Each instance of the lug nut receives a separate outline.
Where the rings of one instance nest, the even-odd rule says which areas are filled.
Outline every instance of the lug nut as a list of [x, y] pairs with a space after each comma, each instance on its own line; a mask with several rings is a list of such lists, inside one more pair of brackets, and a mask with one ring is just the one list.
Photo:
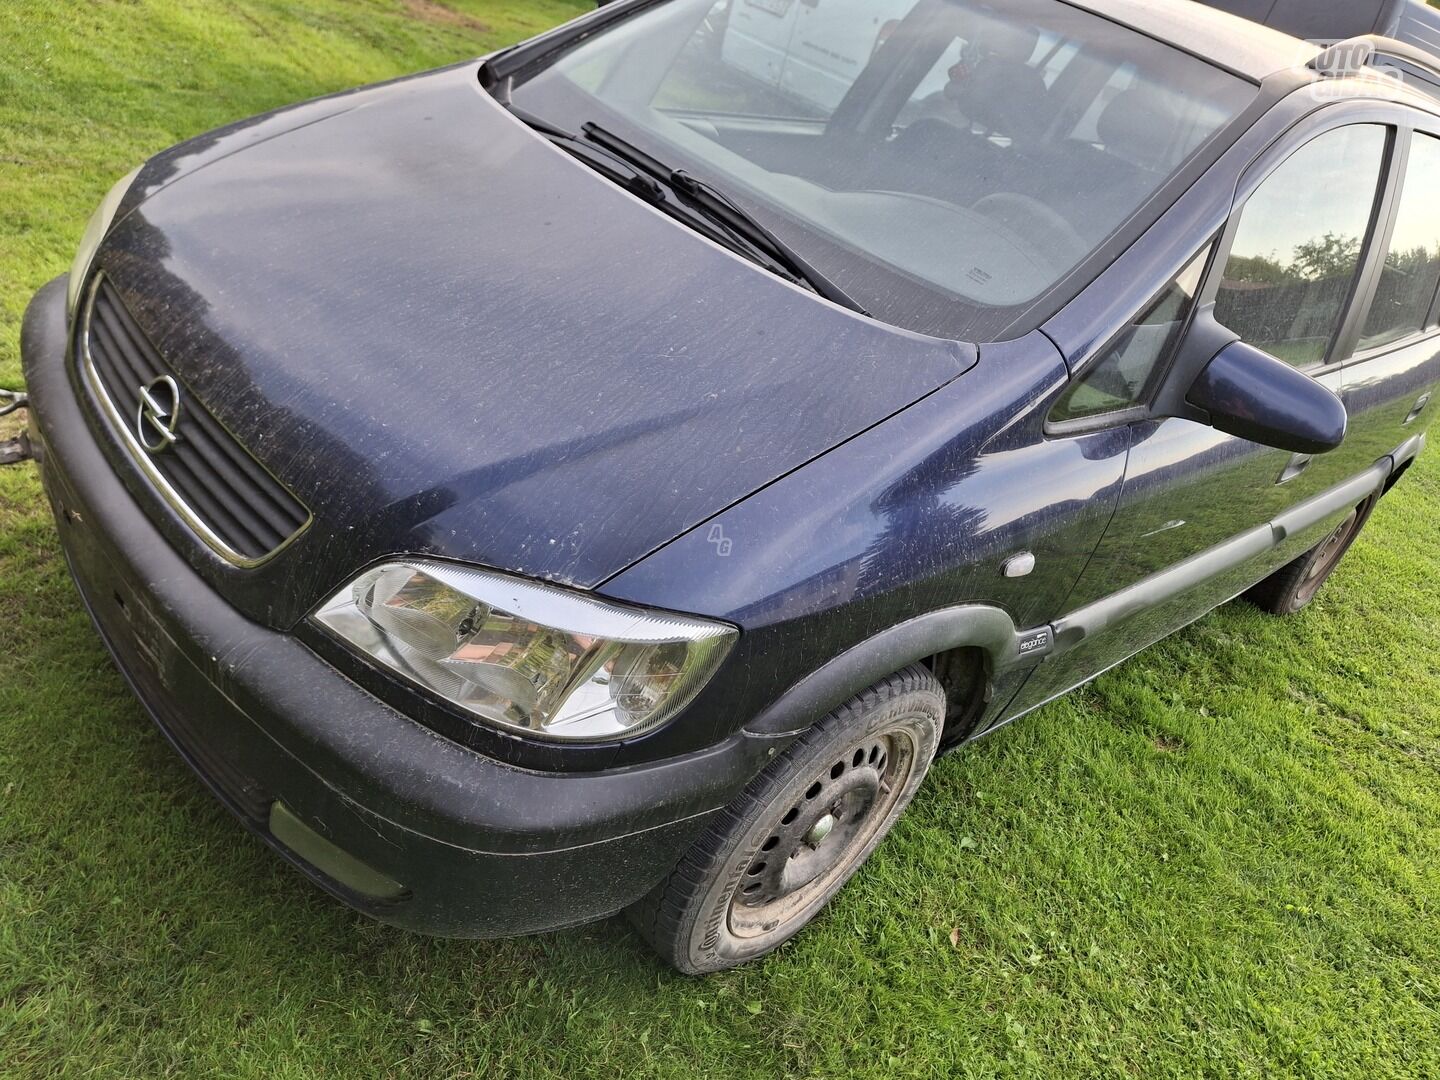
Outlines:
[[836, 823], [836, 819], [833, 814], [827, 813], [813, 824], [805, 837], [806, 843], [813, 848], [818, 847], [832, 832]]

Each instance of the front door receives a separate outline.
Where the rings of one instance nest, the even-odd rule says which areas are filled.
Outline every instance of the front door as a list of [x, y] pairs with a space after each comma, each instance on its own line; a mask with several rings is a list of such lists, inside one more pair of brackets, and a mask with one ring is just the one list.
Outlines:
[[[1377, 124], [1347, 124], [1297, 143], [1283, 144], [1260, 164], [1262, 178], [1232, 217], [1195, 304], [1214, 303], [1215, 318], [1243, 340], [1297, 366], [1339, 393], [1343, 361], [1336, 349], [1380, 202], [1380, 183], [1393, 129]], [[1064, 609], [1072, 613], [1268, 522], [1282, 511], [1363, 471], [1375, 457], [1351, 439], [1331, 453], [1310, 458], [1268, 448], [1183, 418], [1135, 421], [1125, 481], [1113, 520]], [[1149, 605], [1142, 597], [1128, 616], [1040, 666], [1011, 706], [1016, 712], [1053, 697], [1202, 615], [1294, 557], [1298, 542], [1315, 542], [1309, 534], [1230, 566], [1178, 594]], [[1150, 389], [1122, 371], [1117, 383], [1108, 357], [1082, 371], [1071, 399], [1109, 392], [1118, 402], [1129, 393], [1141, 399]]]

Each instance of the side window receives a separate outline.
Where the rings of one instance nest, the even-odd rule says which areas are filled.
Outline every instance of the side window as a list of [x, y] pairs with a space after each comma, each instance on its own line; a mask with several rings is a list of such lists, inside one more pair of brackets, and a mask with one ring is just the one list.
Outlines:
[[1342, 127], [1322, 134], [1289, 157], [1256, 189], [1244, 206], [1216, 299], [1215, 317], [1245, 341], [1300, 368], [1322, 362], [1337, 329], [1353, 285], [1373, 211], [1387, 135], [1385, 127], [1367, 124]]
[[1413, 140], [1394, 231], [1374, 300], [1364, 322], [1359, 346], [1362, 350], [1386, 345], [1425, 329], [1429, 312], [1440, 282], [1440, 174], [1440, 139], [1417, 132]]
[[1120, 411], [1145, 402], [1154, 388], [1154, 383], [1186, 324], [1210, 250], [1208, 246], [1189, 263], [1173, 281], [1154, 298], [1098, 359], [1088, 367], [1051, 413], [1051, 422], [1071, 421]]

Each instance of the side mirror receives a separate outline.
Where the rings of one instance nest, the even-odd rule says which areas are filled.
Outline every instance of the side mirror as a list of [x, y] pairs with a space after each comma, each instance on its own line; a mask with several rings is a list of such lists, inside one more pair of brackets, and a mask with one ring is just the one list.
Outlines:
[[1200, 373], [1187, 394], [1187, 403], [1207, 414], [1210, 425], [1223, 432], [1283, 450], [1305, 454], [1321, 454], [1339, 446], [1345, 436], [1348, 418], [1344, 403], [1328, 388], [1277, 358], [1242, 341], [1234, 341], [1219, 351]]

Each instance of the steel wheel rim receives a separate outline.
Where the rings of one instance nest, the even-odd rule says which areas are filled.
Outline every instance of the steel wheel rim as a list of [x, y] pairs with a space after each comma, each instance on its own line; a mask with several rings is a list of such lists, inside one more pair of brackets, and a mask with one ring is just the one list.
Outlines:
[[916, 766], [916, 744], [908, 732], [895, 730], [866, 736], [820, 769], [789, 806], [773, 819], [768, 833], [742, 873], [730, 900], [727, 920], [730, 932], [737, 938], [752, 938], [769, 934], [824, 900], [834, 885], [854, 871], [906, 789]]

